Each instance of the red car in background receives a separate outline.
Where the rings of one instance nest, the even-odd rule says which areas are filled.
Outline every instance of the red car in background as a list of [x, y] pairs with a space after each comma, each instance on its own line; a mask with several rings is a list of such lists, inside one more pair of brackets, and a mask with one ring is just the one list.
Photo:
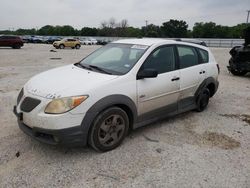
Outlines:
[[11, 47], [15, 49], [19, 49], [23, 46], [23, 42], [21, 38], [17, 36], [5, 35], [0, 35], [0, 47]]

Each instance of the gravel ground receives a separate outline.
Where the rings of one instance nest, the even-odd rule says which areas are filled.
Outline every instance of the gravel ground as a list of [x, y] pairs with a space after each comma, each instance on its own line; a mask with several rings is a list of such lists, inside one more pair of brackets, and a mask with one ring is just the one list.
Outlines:
[[63, 65], [74, 63], [97, 48], [96, 46], [84, 46], [79, 50], [66, 49], [55, 52], [50, 52], [53, 47], [46, 45], [36, 45], [28, 44], [19, 50], [0, 48], [0, 170], [0, 187], [137, 187], [246, 187], [250, 187], [250, 75], [243, 77], [236, 77], [228, 73], [226, 66], [229, 58], [228, 49], [216, 48], [212, 50], [221, 68], [219, 91], [211, 100], [208, 109], [201, 113], [190, 112], [179, 115], [173, 118], [158, 122], [134, 131], [128, 136], [120, 147], [110, 152], [104, 153], [98, 153], [88, 148], [75, 148], [71, 149], [46, 145], [33, 140], [20, 131], [17, 125], [15, 117], [12, 112], [12, 108], [15, 102], [18, 91], [29, 78], [42, 71]]

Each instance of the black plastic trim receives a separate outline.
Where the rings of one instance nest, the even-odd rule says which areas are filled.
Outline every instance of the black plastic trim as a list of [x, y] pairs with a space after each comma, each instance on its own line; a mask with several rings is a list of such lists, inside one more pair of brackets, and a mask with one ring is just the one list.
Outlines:
[[24, 99], [20, 107], [21, 110], [25, 112], [30, 112], [37, 106], [41, 103], [41, 101], [37, 99], [29, 97], [28, 97], [24, 98]]
[[137, 109], [135, 103], [128, 97], [124, 95], [112, 95], [105, 97], [97, 102], [86, 112], [85, 116], [82, 121], [81, 126], [82, 129], [85, 134], [86, 134], [84, 138], [86, 143], [87, 141], [87, 136], [92, 124], [92, 123], [99, 113], [108, 108], [112, 106], [126, 106], [131, 112], [131, 117], [129, 117], [130, 121], [130, 123], [132, 126], [135, 121], [136, 123], [137, 117]]

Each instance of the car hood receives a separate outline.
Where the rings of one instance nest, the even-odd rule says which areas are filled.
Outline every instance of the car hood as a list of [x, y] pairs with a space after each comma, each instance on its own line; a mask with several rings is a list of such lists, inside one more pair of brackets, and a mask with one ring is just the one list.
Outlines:
[[74, 96], [88, 94], [87, 92], [92, 89], [101, 85], [110, 80], [114, 79], [118, 77], [117, 75], [112, 75], [104, 74], [97, 72], [90, 71], [82, 68], [77, 67], [73, 65], [69, 65], [50, 70], [39, 74], [35, 76], [28, 81], [25, 86], [25, 90], [34, 95], [50, 99], [53, 98], [57, 98], [70, 96]]

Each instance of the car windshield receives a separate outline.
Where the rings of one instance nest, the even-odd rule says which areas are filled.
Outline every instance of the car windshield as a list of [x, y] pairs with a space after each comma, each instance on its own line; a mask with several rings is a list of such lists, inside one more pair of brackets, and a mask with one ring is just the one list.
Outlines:
[[106, 73], [104, 72], [117, 75], [123, 75], [130, 71], [132, 68], [136, 63], [142, 56], [148, 48], [148, 46], [143, 45], [125, 44], [115, 43], [111, 43], [99, 49], [85, 58], [79, 63], [84, 67], [86, 67], [98, 70], [104, 70], [101, 72]]

